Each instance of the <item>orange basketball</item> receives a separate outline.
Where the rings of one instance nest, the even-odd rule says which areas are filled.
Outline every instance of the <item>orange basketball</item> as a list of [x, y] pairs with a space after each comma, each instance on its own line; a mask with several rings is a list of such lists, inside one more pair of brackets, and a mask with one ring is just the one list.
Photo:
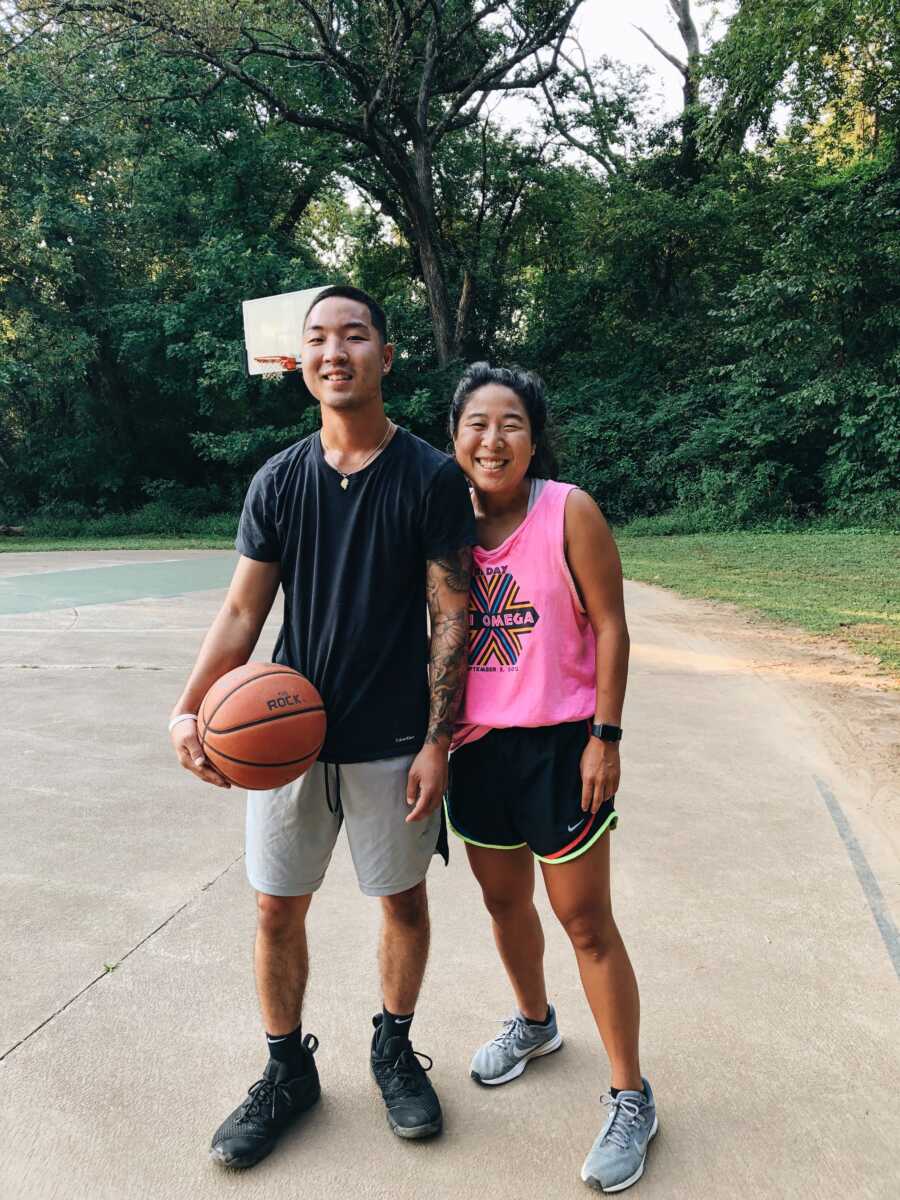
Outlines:
[[230, 671], [213, 684], [204, 697], [198, 716], [198, 732], [205, 755], [217, 770], [234, 784], [253, 790], [265, 790], [283, 785], [299, 777], [316, 761], [325, 737], [326, 716], [322, 699], [315, 687], [299, 672], [280, 664], [251, 662]]

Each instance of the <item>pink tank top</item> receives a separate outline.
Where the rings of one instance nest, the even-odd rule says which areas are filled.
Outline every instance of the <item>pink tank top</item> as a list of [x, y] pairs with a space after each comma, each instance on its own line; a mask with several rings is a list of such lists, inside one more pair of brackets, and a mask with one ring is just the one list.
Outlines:
[[454, 748], [483, 734], [488, 728], [546, 726], [592, 717], [596, 701], [595, 635], [580, 600], [565, 557], [564, 522], [566, 500], [574, 485], [547, 480], [535, 503], [523, 521], [501, 545], [491, 551], [474, 546], [473, 576], [469, 601], [469, 650], [466, 688], [453, 742]]

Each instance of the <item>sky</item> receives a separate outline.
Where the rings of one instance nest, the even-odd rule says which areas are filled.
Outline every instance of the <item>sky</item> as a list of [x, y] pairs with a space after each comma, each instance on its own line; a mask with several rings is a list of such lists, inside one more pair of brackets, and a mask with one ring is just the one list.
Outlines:
[[[577, 14], [573, 26], [590, 63], [605, 55], [635, 67], [647, 66], [652, 70], [651, 95], [660, 102], [660, 116], [665, 120], [680, 112], [682, 78], [676, 68], [660, 55], [635, 26], [642, 26], [661, 45], [680, 59], [684, 59], [684, 47], [668, 0], [628, 0], [624, 3], [612, 3], [608, 0], [585, 0]], [[737, 8], [735, 0], [716, 3], [706, 0], [693, 0], [692, 11], [704, 50], [709, 46], [711, 36], [703, 31], [713, 17], [713, 35], [719, 36], [729, 15]], [[514, 125], [527, 120], [533, 108], [526, 99], [511, 97], [497, 110], [504, 123]]]

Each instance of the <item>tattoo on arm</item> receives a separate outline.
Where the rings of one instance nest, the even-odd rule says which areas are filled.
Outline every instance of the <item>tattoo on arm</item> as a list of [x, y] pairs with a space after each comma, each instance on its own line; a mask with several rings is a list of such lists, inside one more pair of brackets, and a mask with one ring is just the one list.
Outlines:
[[431, 623], [430, 680], [430, 711], [426, 743], [434, 743], [450, 738], [462, 696], [465, 679], [468, 632], [468, 595], [471, 567], [471, 549], [466, 547], [449, 556], [429, 561], [427, 565], [426, 590]]

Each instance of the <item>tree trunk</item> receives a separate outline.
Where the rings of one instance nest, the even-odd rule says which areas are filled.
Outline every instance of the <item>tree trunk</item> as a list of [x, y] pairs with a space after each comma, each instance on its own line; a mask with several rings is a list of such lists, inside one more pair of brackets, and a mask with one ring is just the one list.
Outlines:
[[689, 178], [696, 178], [699, 166], [699, 149], [697, 143], [698, 109], [700, 101], [699, 76], [700, 68], [700, 40], [691, 10], [690, 0], [670, 0], [670, 5], [676, 17], [680, 33], [685, 46], [686, 58], [683, 67], [683, 97], [681, 161], [684, 174]]
[[454, 332], [451, 306], [436, 234], [432, 229], [423, 229], [416, 227], [416, 248], [428, 297], [439, 365], [445, 366], [457, 355], [457, 344]]
[[285, 235], [290, 234], [310, 204], [314, 199], [327, 178], [328, 172], [312, 170], [296, 194], [288, 210], [277, 226], [278, 233]]
[[457, 350], [463, 345], [466, 336], [469, 320], [475, 297], [475, 281], [468, 267], [464, 271], [463, 282], [456, 315], [455, 340]]
[[437, 357], [442, 367], [458, 355], [458, 341], [454, 335], [453, 311], [447, 286], [440, 234], [430, 208], [428, 193], [423, 194], [417, 175], [407, 169], [405, 163], [392, 163], [390, 174], [394, 187], [390, 195], [386, 187], [377, 186], [358, 173], [349, 176], [355, 185], [368, 193], [397, 225], [418, 262], [420, 274], [427, 293]]
[[681, 120], [682, 139], [680, 156], [682, 174], [689, 179], [695, 179], [699, 173], [699, 149], [697, 140], [699, 89], [696, 73], [696, 61], [689, 59], [684, 76], [683, 97], [684, 105]]
[[408, 189], [403, 199], [413, 225], [417, 252], [428, 297], [439, 365], [444, 367], [456, 356], [458, 347], [442, 252], [441, 238], [434, 215], [432, 159], [431, 148], [426, 138], [416, 139], [414, 147], [414, 175], [408, 182]]

